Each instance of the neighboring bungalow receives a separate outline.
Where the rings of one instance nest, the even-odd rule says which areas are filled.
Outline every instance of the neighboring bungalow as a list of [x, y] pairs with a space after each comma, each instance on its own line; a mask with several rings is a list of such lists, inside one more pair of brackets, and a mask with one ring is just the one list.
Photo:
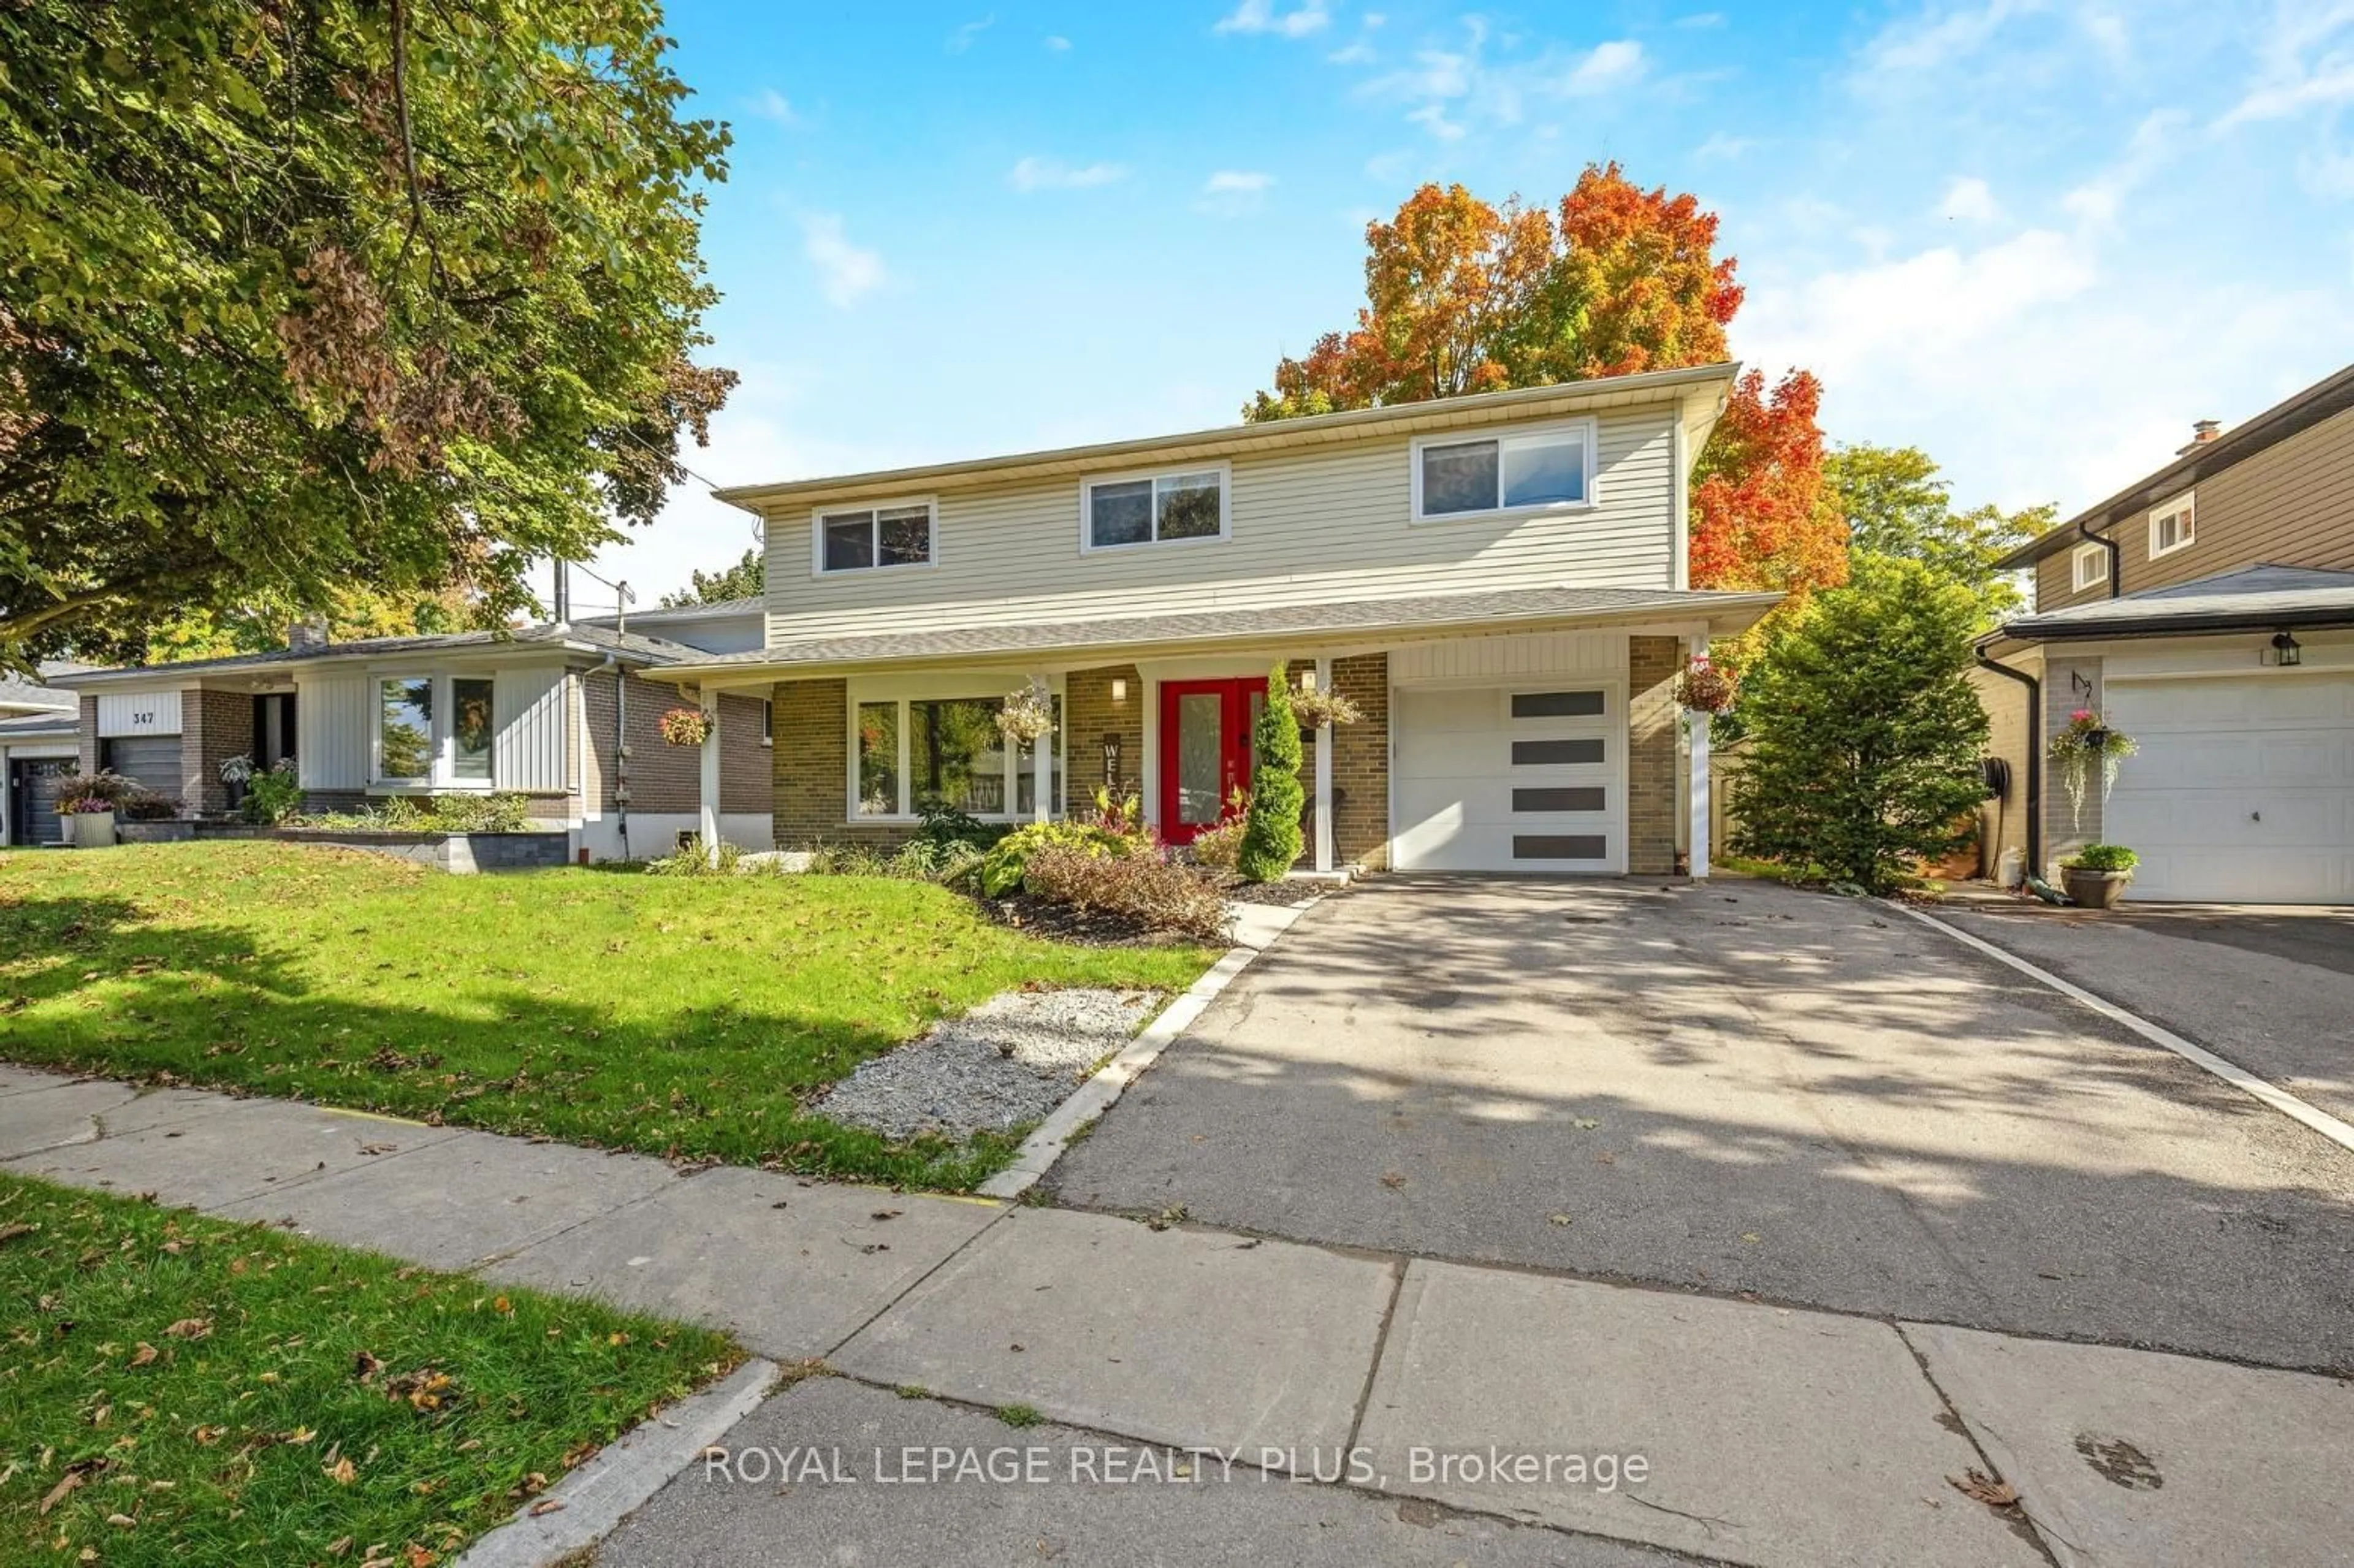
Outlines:
[[[1713, 366], [885, 471], [735, 488], [719, 495], [763, 519], [768, 545], [763, 645], [682, 662], [664, 672], [722, 705], [739, 693], [774, 705], [774, 833], [780, 847], [903, 842], [935, 803], [1004, 822], [1081, 810], [1097, 787], [1140, 796], [1145, 819], [1178, 845], [1219, 821], [1251, 779], [1251, 724], [1270, 669], [1355, 700], [1362, 722], [1317, 731], [1310, 754], [1310, 864], [1546, 874], [1706, 874], [1707, 720], [1680, 723], [1674, 685], [1690, 655], [1755, 621], [1779, 596], [1690, 589], [1686, 502], [1692, 462], [1723, 407], [1736, 367]], [[1044, 687], [1066, 721], [1032, 746], [1007, 745], [993, 719], [1009, 694]]]
[[[348, 810], [398, 795], [511, 792], [527, 796], [534, 829], [567, 832], [568, 859], [649, 858], [704, 830], [702, 755], [663, 743], [657, 724], [663, 711], [693, 703], [663, 677], [668, 666], [740, 647], [748, 626], [757, 640], [758, 611], [699, 607], [631, 617], [627, 632], [591, 620], [486, 632], [327, 641], [308, 637], [273, 652], [146, 667], [79, 671], [59, 679], [80, 697], [79, 767], [121, 772], [199, 817], [225, 814], [228, 801], [221, 764], [242, 756], [262, 769], [293, 760], [309, 810]], [[747, 848], [770, 843], [765, 712], [757, 697], [732, 697], [725, 706], [726, 783], [716, 791], [716, 834]], [[712, 646], [691, 645], [664, 633], [709, 637]]]
[[48, 683], [54, 677], [82, 667], [68, 663], [44, 663], [37, 682], [0, 674], [0, 846], [54, 844], [62, 835], [57, 811], [62, 780], [73, 773], [79, 753], [77, 733], [79, 715], [74, 694]]
[[[2354, 905], [2354, 367], [2349, 367], [2227, 431], [2206, 420], [2173, 461], [2045, 534], [1999, 564], [2036, 571], [2036, 608], [1983, 641], [1980, 682], [2020, 805], [2004, 837], [2047, 870], [2078, 845], [2104, 840], [2138, 852], [2137, 898]], [[2041, 759], [2050, 738], [2084, 708], [2138, 743], [2105, 802], [2092, 789], [2078, 817]], [[2040, 817], [2023, 810], [2031, 779], [2041, 789]]]

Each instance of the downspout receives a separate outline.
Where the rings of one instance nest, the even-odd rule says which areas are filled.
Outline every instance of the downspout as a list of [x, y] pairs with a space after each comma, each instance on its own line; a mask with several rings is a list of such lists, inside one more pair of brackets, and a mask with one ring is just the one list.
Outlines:
[[2041, 682], [2037, 677], [1991, 659], [1981, 647], [1973, 649], [1978, 667], [2023, 684], [2027, 690], [2028, 710], [2026, 760], [2026, 874], [2042, 876], [2041, 791]]
[[599, 673], [612, 672], [616, 682], [616, 731], [614, 755], [614, 797], [618, 832], [622, 861], [631, 861], [628, 818], [629, 789], [627, 773], [626, 677], [620, 668], [615, 655], [608, 651]]
[[2121, 596], [2121, 546], [2105, 533], [2094, 534], [2089, 522], [2079, 522], [2077, 531], [2083, 538], [2104, 547], [2108, 556], [2107, 597], [2113, 600]]

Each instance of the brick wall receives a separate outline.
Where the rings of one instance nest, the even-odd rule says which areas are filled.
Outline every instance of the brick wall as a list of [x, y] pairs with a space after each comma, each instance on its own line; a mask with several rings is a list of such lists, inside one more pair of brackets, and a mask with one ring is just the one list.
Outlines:
[[233, 756], [249, 755], [254, 750], [253, 699], [250, 694], [188, 688], [182, 691], [182, 787], [179, 794], [188, 810], [203, 814], [227, 811], [227, 788], [219, 776], [219, 765]]
[[[1065, 698], [1068, 728], [1065, 748], [1072, 776], [1067, 798], [1074, 811], [1083, 810], [1097, 788], [1108, 786], [1118, 799], [1141, 793], [1144, 754], [1145, 687], [1134, 665], [1119, 665], [1070, 673], [1066, 678]], [[1104, 748], [1108, 737], [1119, 743], [1118, 779], [1107, 779]], [[1110, 692], [1115, 679], [1125, 682], [1125, 700], [1114, 703]]]
[[[2102, 839], [2104, 810], [2098, 769], [2094, 770], [2084, 791], [2080, 812], [2073, 810], [2058, 768], [2046, 763], [2043, 783], [2045, 828], [2041, 848], [2046, 863], [2042, 874], [2051, 875], [2060, 859]], [[2067, 729], [2071, 714], [2079, 709], [2102, 710], [2103, 665], [2100, 658], [2048, 658], [2043, 676], [2044, 735], [2047, 740]]]
[[1331, 669], [1333, 689], [1352, 700], [1363, 714], [1359, 723], [1333, 728], [1334, 850], [1338, 864], [1386, 870], [1390, 827], [1388, 818], [1390, 727], [1387, 654], [1374, 653], [1334, 659]]
[[[613, 737], [620, 680], [627, 680], [626, 715], [631, 811], [646, 813], [696, 813], [701, 808], [701, 749], [673, 747], [663, 739], [659, 726], [660, 715], [673, 708], [696, 705], [673, 683], [592, 673], [582, 677], [586, 737], [583, 757], [584, 788], [599, 815], [614, 810]], [[770, 810], [770, 768], [768, 750], [761, 743], [761, 706], [758, 697], [726, 694], [720, 699], [721, 810], [729, 813], [757, 813]]]
[[93, 776], [99, 771], [98, 699], [94, 694], [83, 693], [80, 698], [80, 717], [78, 729], [79, 755], [78, 770], [82, 777]]
[[1676, 638], [1638, 636], [1629, 638], [1628, 831], [1628, 870], [1632, 874], [1670, 875], [1675, 869], [1677, 832], [1678, 711], [1672, 694], [1674, 678], [1682, 667], [1684, 650]]
[[781, 683], [774, 688], [772, 826], [779, 849], [800, 850], [850, 843], [887, 850], [909, 840], [916, 830], [905, 824], [848, 825], [847, 682], [836, 679]]

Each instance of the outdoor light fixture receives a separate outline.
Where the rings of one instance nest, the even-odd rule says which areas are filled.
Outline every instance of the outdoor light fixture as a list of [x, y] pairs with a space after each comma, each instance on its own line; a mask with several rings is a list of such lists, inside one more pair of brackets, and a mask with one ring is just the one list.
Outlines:
[[1110, 683], [1110, 700], [1116, 704], [1125, 703], [1127, 697], [1127, 683], [1124, 678], [1114, 677]]
[[2267, 662], [2278, 667], [2294, 667], [2301, 664], [2301, 646], [2289, 631], [2285, 630], [2276, 633], [2271, 641], [2272, 656]]
[[1317, 676], [1314, 669], [1306, 669], [1300, 673], [1299, 685], [1301, 692], [1312, 694], [1317, 688]]

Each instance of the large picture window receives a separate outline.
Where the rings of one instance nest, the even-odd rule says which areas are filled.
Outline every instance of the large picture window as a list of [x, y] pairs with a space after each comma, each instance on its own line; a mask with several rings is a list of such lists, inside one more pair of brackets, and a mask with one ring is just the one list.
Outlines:
[[379, 681], [378, 753], [377, 777], [385, 781], [429, 782], [434, 776], [434, 682], [429, 677], [392, 677]]
[[492, 676], [397, 674], [377, 677], [373, 784], [423, 788], [485, 789], [496, 782], [496, 683]]
[[[850, 813], [856, 818], [907, 817], [933, 807], [957, 810], [987, 820], [1032, 815], [1036, 808], [1034, 748], [1008, 744], [998, 724], [1002, 695], [863, 700], [854, 705], [855, 768]], [[1056, 809], [1067, 802], [1061, 695], [1054, 697]]]
[[933, 507], [928, 502], [818, 513], [814, 521], [816, 570], [825, 574], [928, 565], [933, 561]]
[[1471, 439], [1420, 439], [1413, 444], [1414, 514], [1416, 521], [1582, 507], [1594, 503], [1595, 427], [1589, 420]]
[[1087, 481], [1082, 486], [1086, 549], [1099, 550], [1165, 542], [1219, 538], [1226, 534], [1225, 495], [1227, 474], [1222, 467], [1201, 470]]

